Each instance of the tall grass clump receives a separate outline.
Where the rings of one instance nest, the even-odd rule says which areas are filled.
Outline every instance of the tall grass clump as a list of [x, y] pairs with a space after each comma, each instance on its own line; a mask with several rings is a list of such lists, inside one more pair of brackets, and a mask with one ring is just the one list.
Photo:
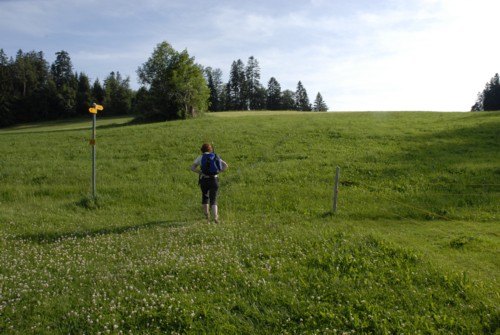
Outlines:
[[[214, 113], [201, 119], [152, 124], [134, 125], [108, 119], [97, 130], [97, 197], [91, 196], [91, 169], [90, 124], [84, 129], [82, 122], [36, 125], [0, 131], [0, 316], [1, 334], [200, 334], [496, 334], [500, 326], [499, 302], [498, 221], [500, 197], [499, 113]], [[231, 168], [221, 175], [220, 207], [222, 223], [213, 226], [202, 219], [197, 177], [189, 169], [203, 142], [214, 142], [217, 151]], [[336, 165], [341, 169], [338, 210], [332, 214], [333, 184]]]

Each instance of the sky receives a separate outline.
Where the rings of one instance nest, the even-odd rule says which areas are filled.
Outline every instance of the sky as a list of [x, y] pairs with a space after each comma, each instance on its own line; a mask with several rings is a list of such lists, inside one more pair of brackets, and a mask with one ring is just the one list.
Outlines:
[[167, 41], [177, 51], [185, 50], [202, 66], [222, 69], [226, 83], [232, 62], [241, 58], [245, 65], [251, 55], [260, 63], [261, 83], [266, 88], [270, 78], [275, 77], [283, 89], [296, 90], [298, 81], [302, 82], [312, 104], [319, 91], [331, 111], [469, 111], [487, 82], [500, 70], [500, 44], [498, 40], [498, 16], [500, 12], [500, 1], [494, 0], [174, 0], [0, 0], [0, 47], [11, 58], [19, 51], [42, 51], [46, 60], [52, 65], [59, 50], [68, 52], [75, 71], [85, 73], [93, 81], [98, 78], [101, 82], [113, 71], [130, 78], [131, 89], [139, 89], [136, 71], [149, 59], [158, 44]]

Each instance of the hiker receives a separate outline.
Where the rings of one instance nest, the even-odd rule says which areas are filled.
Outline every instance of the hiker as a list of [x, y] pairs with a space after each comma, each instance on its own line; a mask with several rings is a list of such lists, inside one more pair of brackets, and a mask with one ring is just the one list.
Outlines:
[[199, 175], [199, 183], [202, 194], [202, 201], [203, 213], [208, 221], [210, 218], [210, 206], [211, 208], [215, 223], [219, 223], [217, 200], [217, 196], [219, 188], [219, 173], [226, 170], [228, 168], [228, 164], [221, 159], [213, 151], [212, 145], [204, 143], [201, 148], [202, 154], [197, 157], [191, 166], [191, 170]]

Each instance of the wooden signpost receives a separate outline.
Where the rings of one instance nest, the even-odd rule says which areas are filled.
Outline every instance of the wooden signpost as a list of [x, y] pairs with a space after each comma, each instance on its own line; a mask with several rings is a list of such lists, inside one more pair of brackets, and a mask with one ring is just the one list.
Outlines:
[[89, 111], [92, 115], [92, 137], [90, 141], [90, 145], [92, 145], [92, 195], [95, 200], [96, 196], [96, 162], [95, 164], [96, 158], [96, 151], [95, 147], [96, 143], [96, 116], [99, 110], [100, 111], [101, 111], [105, 108], [101, 105], [97, 105], [99, 104], [94, 103], [92, 107], [89, 108]]

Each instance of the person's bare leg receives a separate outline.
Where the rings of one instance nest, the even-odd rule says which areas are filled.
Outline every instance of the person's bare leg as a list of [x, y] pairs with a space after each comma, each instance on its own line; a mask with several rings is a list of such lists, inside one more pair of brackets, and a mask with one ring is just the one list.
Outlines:
[[215, 223], [218, 223], [219, 222], [218, 213], [218, 206], [216, 205], [212, 205], [212, 212], [214, 216]]
[[204, 215], [206, 219], [209, 219], [210, 215], [209, 217], [209, 204], [203, 204], [203, 209]]

